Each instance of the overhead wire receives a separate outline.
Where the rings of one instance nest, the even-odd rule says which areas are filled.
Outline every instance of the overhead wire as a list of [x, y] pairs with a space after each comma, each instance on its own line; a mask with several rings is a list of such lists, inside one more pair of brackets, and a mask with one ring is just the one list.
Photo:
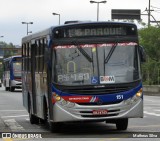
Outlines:
[[153, 8], [160, 9], [159, 7], [151, 6]]

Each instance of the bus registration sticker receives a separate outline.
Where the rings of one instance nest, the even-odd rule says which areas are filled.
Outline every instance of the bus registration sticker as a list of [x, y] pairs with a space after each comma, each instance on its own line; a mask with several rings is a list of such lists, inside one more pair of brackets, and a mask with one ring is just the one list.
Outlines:
[[93, 115], [105, 115], [109, 112], [106, 110], [101, 109], [102, 110], [93, 110]]
[[115, 83], [115, 77], [113, 76], [100, 76], [100, 84], [106, 84]]

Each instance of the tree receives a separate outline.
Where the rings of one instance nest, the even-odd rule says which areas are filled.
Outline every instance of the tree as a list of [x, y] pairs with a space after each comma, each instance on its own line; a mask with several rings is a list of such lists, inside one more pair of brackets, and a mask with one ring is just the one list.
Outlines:
[[144, 28], [139, 30], [140, 44], [144, 47], [147, 54], [147, 61], [146, 63], [142, 65], [143, 73], [143, 78], [146, 84], [160, 84], [160, 48], [160, 28], [151, 26], [148, 28]]
[[[14, 43], [10, 43], [8, 44], [4, 42], [0, 42], [0, 52], [0, 56], [2, 53], [4, 56], [4, 58], [10, 57], [10, 56], [14, 55], [14, 52], [9, 50], [5, 50], [6, 51], [3, 50], [1, 50], [1, 48], [14, 48], [16, 47], [12, 44]], [[4, 51], [4, 55], [3, 53], [3, 52]]]

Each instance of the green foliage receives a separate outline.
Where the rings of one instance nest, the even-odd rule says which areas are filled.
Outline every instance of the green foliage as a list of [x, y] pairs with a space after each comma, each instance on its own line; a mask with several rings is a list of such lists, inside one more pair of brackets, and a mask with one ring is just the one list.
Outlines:
[[12, 44], [14, 43], [10, 43], [8, 44], [4, 42], [0, 41], [0, 47], [9, 48], [14, 48], [16, 47]]
[[[10, 43], [8, 44], [4, 42], [0, 42], [0, 48], [14, 48], [16, 47], [12, 44], [14, 43]], [[10, 56], [14, 55], [14, 52], [13, 51], [9, 51], [5, 50], [4, 54], [4, 58], [10, 57]]]
[[144, 28], [139, 30], [140, 43], [145, 49], [147, 56], [147, 62], [142, 65], [142, 68], [143, 80], [145, 84], [153, 85], [154, 84], [160, 84], [160, 48], [160, 28], [155, 27], [151, 26], [148, 28]]
[[145, 28], [140, 30], [139, 32], [140, 36], [140, 40], [141, 46], [142, 44], [145, 48], [147, 55], [152, 59], [158, 61], [160, 61], [160, 52], [159, 48], [160, 44], [160, 28], [152, 27], [148, 27], [150, 28]]

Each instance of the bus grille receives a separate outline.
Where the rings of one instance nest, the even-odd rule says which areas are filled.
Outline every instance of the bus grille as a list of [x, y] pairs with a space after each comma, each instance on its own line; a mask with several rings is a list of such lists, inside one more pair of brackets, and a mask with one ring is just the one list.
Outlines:
[[[125, 105], [122, 101], [122, 103], [110, 105], [111, 106], [101, 106], [103, 105], [99, 106], [90, 106], [80, 105], [76, 108], [70, 109], [70, 112], [76, 116], [79, 116], [85, 118], [94, 118], [92, 119], [101, 118], [114, 117], [119, 116], [119, 115], [124, 113], [130, 109], [130, 105]], [[102, 112], [103, 110], [107, 112], [103, 113], [103, 111], [101, 114], [101, 110]], [[95, 112], [96, 110], [96, 114]]]
[[20, 86], [23, 84], [21, 83], [15, 85]]
[[128, 83], [113, 84], [99, 85], [87, 85], [75, 86], [71, 86], [59, 85], [55, 84], [56, 89], [60, 90], [65, 93], [76, 94], [92, 95], [96, 94], [94, 95], [101, 94], [99, 95], [104, 94], [110, 94], [123, 92], [128, 91], [136, 87], [140, 84], [141, 81], [139, 80], [134, 82]]
[[91, 87], [93, 88], [80, 88], [72, 89], [64, 90], [63, 88], [63, 91], [68, 93], [75, 94], [87, 94], [85, 95], [89, 94], [87, 95], [94, 94], [110, 94], [124, 92], [129, 90], [133, 87], [109, 87], [99, 88], [95, 88]]
[[78, 105], [91, 106], [103, 105], [107, 105], [120, 104], [118, 103], [122, 102], [122, 99], [121, 101], [111, 102], [104, 102], [100, 103], [96, 102], [82, 103], [77, 103]]

